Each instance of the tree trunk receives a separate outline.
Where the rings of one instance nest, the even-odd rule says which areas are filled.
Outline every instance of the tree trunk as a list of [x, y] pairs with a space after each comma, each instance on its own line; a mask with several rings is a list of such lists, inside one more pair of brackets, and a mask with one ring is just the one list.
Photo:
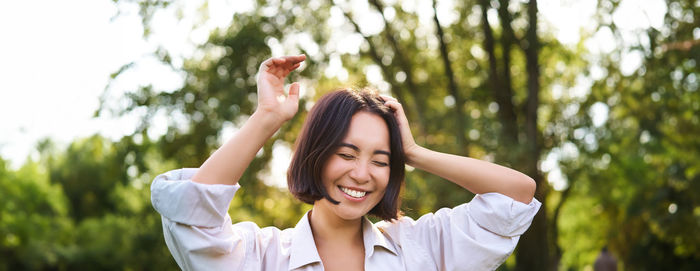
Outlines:
[[436, 4], [436, 0], [432, 1], [434, 15], [434, 19], [436, 26], [436, 32], [440, 45], [440, 50], [446, 76], [448, 80], [448, 89], [450, 94], [455, 100], [454, 110], [456, 127], [455, 128], [455, 134], [458, 151], [457, 154], [469, 156], [465, 128], [464, 100], [459, 91], [449, 58], [449, 53], [445, 39], [443, 30], [440, 24], [437, 13]]
[[562, 191], [560, 199], [556, 206], [550, 219], [549, 228], [551, 235], [551, 241], [552, 245], [550, 246], [553, 251], [551, 257], [550, 270], [557, 270], [559, 265], [560, 260], [563, 252], [561, 248], [557, 243], [558, 237], [558, 219], [561, 209], [568, 198], [572, 188], [571, 184], [563, 191]]
[[512, 79], [510, 68], [511, 64], [511, 50], [512, 46], [515, 41], [515, 35], [511, 25], [512, 17], [508, 10], [509, 0], [500, 0], [500, 5], [498, 9], [499, 18], [501, 23], [502, 31], [500, 38], [501, 44], [502, 54], [501, 58], [503, 63], [501, 76], [502, 84], [497, 94], [500, 98], [499, 105], [499, 113], [501, 113], [508, 122], [504, 128], [504, 133], [508, 135], [514, 143], [518, 143], [518, 138], [517, 117], [515, 107], [512, 101], [513, 94]]
[[538, 62], [539, 46], [537, 35], [537, 0], [531, 0], [527, 7], [529, 26], [523, 46], [525, 53], [528, 78], [528, 94], [526, 108], [526, 136], [528, 145], [524, 158], [527, 164], [527, 174], [533, 178], [537, 184], [536, 198], [543, 203], [530, 228], [521, 238], [516, 256], [516, 270], [557, 270], [550, 260], [550, 245], [548, 235], [546, 208], [546, 199], [548, 186], [537, 166], [541, 150], [538, 137], [540, 133], [537, 127], [537, 111], [539, 104], [539, 91], [540, 87], [539, 78], [540, 71]]
[[[503, 84], [504, 80], [498, 70], [498, 64], [495, 52], [495, 41], [492, 30], [488, 21], [487, 13], [490, 6], [489, 0], [481, 0], [480, 4], [482, 11], [482, 28], [484, 32], [484, 50], [487, 52], [489, 64], [489, 85], [494, 96], [494, 100], [499, 105], [498, 115], [503, 127], [502, 138], [506, 146], [511, 147], [517, 147], [518, 139], [517, 118], [515, 114], [514, 106], [512, 100], [512, 91], [509, 91], [510, 87]], [[506, 160], [510, 162], [516, 159], [509, 157]], [[510, 82], [509, 78], [506, 82]]]

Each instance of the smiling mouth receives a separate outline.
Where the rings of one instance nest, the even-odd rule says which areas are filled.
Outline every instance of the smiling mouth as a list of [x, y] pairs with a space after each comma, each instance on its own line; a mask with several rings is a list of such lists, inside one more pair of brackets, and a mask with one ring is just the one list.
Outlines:
[[358, 198], [358, 199], [363, 197], [369, 192], [364, 191], [360, 191], [347, 188], [346, 187], [338, 186], [341, 191], [347, 195], [354, 198]]

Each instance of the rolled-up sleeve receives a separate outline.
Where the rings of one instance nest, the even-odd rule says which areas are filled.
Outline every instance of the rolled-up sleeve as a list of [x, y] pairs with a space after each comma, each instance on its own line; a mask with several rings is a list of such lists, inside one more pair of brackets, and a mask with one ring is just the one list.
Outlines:
[[201, 227], [217, 227], [223, 225], [231, 200], [241, 185], [205, 184], [197, 183], [190, 180], [198, 169], [181, 169], [171, 171], [160, 175], [155, 178], [151, 186], [151, 200], [154, 207], [161, 215], [174, 222]]
[[468, 213], [479, 226], [489, 231], [502, 236], [509, 237], [521, 236], [529, 227], [541, 204], [537, 199], [534, 199], [528, 204], [516, 201], [504, 195], [497, 193], [477, 194], [468, 205]]
[[521, 235], [527, 230], [541, 205], [535, 198], [530, 204], [524, 204], [499, 193], [477, 194], [471, 202], [450, 209], [445, 207], [434, 213], [424, 215], [415, 221], [406, 217], [401, 218], [396, 227], [389, 226], [387, 230], [392, 236], [397, 236], [406, 256], [408, 270], [495, 270], [513, 252]]
[[235, 193], [241, 187], [238, 185], [202, 184], [190, 181], [198, 169], [182, 169], [171, 171], [156, 177], [151, 185], [151, 200], [154, 207], [162, 216], [163, 228], [166, 243], [171, 253], [182, 270], [221, 270], [225, 268], [235, 268], [241, 266], [250, 246], [246, 244], [259, 228], [248, 227], [244, 224], [234, 228], [227, 212], [230, 203]]

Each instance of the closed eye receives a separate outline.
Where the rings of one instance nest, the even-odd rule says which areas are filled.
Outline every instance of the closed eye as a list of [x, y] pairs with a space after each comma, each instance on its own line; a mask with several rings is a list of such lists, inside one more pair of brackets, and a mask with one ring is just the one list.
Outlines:
[[385, 167], [389, 165], [389, 164], [384, 162], [378, 161], [373, 161], [374, 164], [381, 167]]
[[344, 159], [349, 160], [354, 159], [354, 156], [348, 154], [342, 153], [338, 153], [339, 156]]

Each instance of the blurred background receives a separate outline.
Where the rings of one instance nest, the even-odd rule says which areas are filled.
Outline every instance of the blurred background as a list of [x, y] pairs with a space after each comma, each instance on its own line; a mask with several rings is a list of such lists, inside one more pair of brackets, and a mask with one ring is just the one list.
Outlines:
[[[286, 171], [295, 139], [306, 113], [318, 96], [336, 88], [370, 86], [398, 98], [405, 106], [417, 143], [436, 150], [483, 159], [518, 169], [536, 179], [542, 208], [515, 251], [498, 270], [589, 270], [611, 260], [619, 270], [700, 270], [700, 100], [698, 64], [700, 60], [700, 3], [696, 0], [530, 0], [368, 0], [255, 1], [251, 0], [77, 0], [69, 1], [3, 1], [0, 5], [0, 230], [0, 270], [161, 270], [178, 269], [163, 240], [160, 218], [150, 205], [149, 183], [158, 174], [175, 168], [198, 167], [223, 141], [232, 136], [254, 110], [256, 98], [255, 74], [260, 63], [268, 57], [304, 53], [309, 58], [289, 80], [302, 82], [301, 111], [267, 142], [240, 182], [243, 187], [231, 204], [230, 213], [235, 221], [250, 220], [261, 226], [292, 227], [309, 207], [293, 199], [286, 190]], [[435, 176], [408, 167], [402, 210], [413, 217], [469, 201], [473, 194]]]

